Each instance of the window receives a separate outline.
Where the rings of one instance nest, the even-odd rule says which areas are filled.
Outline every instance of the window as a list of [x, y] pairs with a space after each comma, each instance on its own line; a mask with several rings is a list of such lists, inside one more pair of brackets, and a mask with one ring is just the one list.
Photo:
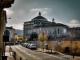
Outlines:
[[54, 35], [54, 31], [53, 29], [53, 33]]
[[59, 33], [59, 28], [58, 30], [58, 35]]
[[67, 32], [66, 29], [63, 29], [63, 33], [66, 33]]

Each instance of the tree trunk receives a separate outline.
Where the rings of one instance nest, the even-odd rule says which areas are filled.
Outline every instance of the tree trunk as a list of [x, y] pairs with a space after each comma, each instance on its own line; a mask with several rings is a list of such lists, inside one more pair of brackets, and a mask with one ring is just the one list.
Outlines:
[[44, 41], [42, 41], [42, 48], [44, 52]]

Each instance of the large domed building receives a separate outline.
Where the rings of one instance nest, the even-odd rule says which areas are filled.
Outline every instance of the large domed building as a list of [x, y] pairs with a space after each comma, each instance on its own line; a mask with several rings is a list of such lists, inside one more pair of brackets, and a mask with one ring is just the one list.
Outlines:
[[25, 35], [28, 39], [29, 38], [31, 33], [33, 32], [37, 32], [35, 33], [40, 34], [40, 32], [44, 30], [48, 36], [49, 37], [53, 40], [57, 40], [56, 39], [65, 35], [66, 35], [68, 26], [67, 26], [63, 24], [54, 22], [54, 18], [53, 17], [52, 22], [48, 21], [47, 19], [40, 15], [42, 14], [39, 12], [38, 16], [34, 18], [30, 21], [24, 22], [24, 37]]

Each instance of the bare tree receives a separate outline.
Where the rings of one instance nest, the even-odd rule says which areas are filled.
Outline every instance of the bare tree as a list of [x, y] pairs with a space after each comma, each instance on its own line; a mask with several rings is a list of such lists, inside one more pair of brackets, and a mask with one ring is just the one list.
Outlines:
[[44, 41], [48, 40], [48, 37], [45, 31], [44, 30], [42, 31], [41, 32], [38, 37], [38, 41], [39, 39], [42, 43], [43, 49], [44, 51]]
[[[77, 43], [76, 41], [79, 39], [80, 39], [80, 31], [79, 33], [80, 29], [74, 28], [70, 28], [67, 33], [67, 36], [66, 36], [68, 40], [70, 40], [71, 41], [71, 49], [73, 56], [74, 59], [74, 52], [75, 54], [78, 48]], [[72, 47], [74, 44], [75, 46], [76, 47]], [[76, 43], [73, 43], [74, 42]]]

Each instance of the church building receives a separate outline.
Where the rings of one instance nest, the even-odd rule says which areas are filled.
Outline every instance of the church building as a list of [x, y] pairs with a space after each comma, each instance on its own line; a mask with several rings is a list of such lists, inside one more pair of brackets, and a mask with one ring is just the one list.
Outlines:
[[54, 18], [53, 17], [52, 22], [48, 21], [47, 19], [40, 15], [42, 14], [39, 12], [38, 16], [34, 18], [30, 21], [24, 22], [24, 31], [23, 35], [27, 37], [28, 38], [29, 38], [31, 33], [34, 32], [35, 32], [39, 35], [41, 31], [43, 31], [44, 30], [49, 38], [53, 40], [55, 40], [65, 35], [66, 35], [68, 26], [61, 23], [58, 23], [54, 22]]

